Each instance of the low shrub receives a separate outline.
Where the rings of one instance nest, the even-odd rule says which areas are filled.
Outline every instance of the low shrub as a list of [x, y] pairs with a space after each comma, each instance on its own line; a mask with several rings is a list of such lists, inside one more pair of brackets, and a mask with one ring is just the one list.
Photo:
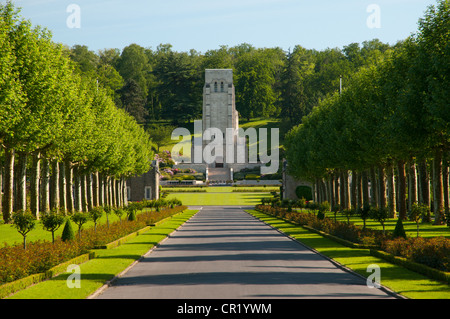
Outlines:
[[395, 239], [385, 241], [382, 246], [382, 250], [394, 255], [406, 258], [407, 259], [443, 271], [450, 272], [450, 239], [443, 237], [426, 238], [418, 237], [405, 239], [405, 238], [400, 237]]
[[56, 238], [54, 244], [49, 241], [36, 241], [27, 244], [26, 251], [21, 244], [11, 245], [5, 245], [0, 248], [0, 285], [10, 282], [38, 273], [42, 273], [59, 264], [86, 253], [90, 250], [114, 241], [129, 234], [137, 231], [149, 225], [185, 210], [186, 206], [179, 205], [172, 208], [165, 209], [158, 212], [154, 211], [145, 211], [137, 215], [135, 221], [117, 221], [109, 225], [103, 224], [97, 226], [96, 231], [94, 228], [82, 229], [82, 236], [75, 238], [70, 219], [67, 219], [63, 232], [64, 241], [60, 238]]
[[[304, 212], [292, 212], [288, 213], [287, 210], [281, 207], [273, 207], [269, 205], [257, 205], [256, 209], [260, 211], [274, 216], [283, 218], [298, 224], [305, 226], [305, 225], [351, 242], [359, 244], [376, 246], [381, 250], [393, 255], [405, 258], [411, 261], [439, 270], [449, 272], [450, 270], [450, 239], [444, 237], [424, 238], [421, 237], [407, 238], [400, 235], [404, 233], [400, 224], [397, 228], [396, 235], [390, 232], [360, 227], [351, 223], [341, 222], [336, 222], [329, 218], [320, 219], [312, 213]], [[385, 218], [384, 210], [379, 214], [377, 209], [376, 217], [383, 223]]]

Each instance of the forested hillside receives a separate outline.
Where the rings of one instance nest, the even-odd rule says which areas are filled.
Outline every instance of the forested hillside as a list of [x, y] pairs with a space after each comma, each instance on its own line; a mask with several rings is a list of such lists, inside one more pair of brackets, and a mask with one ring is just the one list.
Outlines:
[[232, 68], [234, 72], [234, 82], [236, 89], [236, 104], [241, 117], [247, 120], [254, 118], [281, 118], [284, 132], [301, 121], [302, 116], [307, 115], [319, 100], [339, 90], [341, 75], [345, 86], [361, 67], [377, 63], [386, 51], [403, 44], [399, 43], [392, 46], [375, 39], [361, 43], [352, 43], [342, 48], [331, 48], [321, 51], [304, 48], [299, 44], [287, 52], [279, 48], [258, 48], [246, 43], [231, 47], [224, 46], [202, 53], [193, 49], [188, 52], [175, 52], [170, 44], [162, 44], [155, 48], [149, 48], [136, 44], [130, 44], [122, 50], [108, 48], [95, 52], [80, 44], [67, 49], [72, 59], [77, 62], [81, 72], [97, 78], [113, 97], [117, 105], [132, 114], [138, 122], [143, 123], [154, 120], [169, 120], [175, 125], [201, 118], [204, 77], [204, 70], [210, 68]]

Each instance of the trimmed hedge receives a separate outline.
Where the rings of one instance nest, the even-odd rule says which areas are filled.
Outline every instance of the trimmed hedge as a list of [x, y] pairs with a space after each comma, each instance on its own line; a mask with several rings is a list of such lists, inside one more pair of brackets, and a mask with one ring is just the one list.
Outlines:
[[446, 272], [435, 269], [419, 263], [414, 262], [402, 257], [396, 256], [386, 252], [378, 250], [370, 249], [370, 254], [375, 257], [381, 258], [390, 262], [401, 266], [413, 271], [434, 279], [440, 281], [446, 282], [446, 283], [450, 284], [450, 272]]
[[[81, 239], [71, 240], [64, 242], [60, 238], [56, 239], [54, 244], [48, 241], [36, 241], [28, 244], [26, 251], [21, 244], [11, 245], [5, 245], [0, 248], [0, 287], [5, 284], [11, 282], [36, 274], [38, 275], [25, 281], [39, 280], [43, 275], [39, 275], [45, 273], [62, 263], [87, 253], [91, 250], [105, 245], [155, 223], [165, 218], [172, 216], [185, 210], [187, 206], [177, 206], [157, 211], [145, 211], [137, 215], [136, 221], [117, 221], [108, 225], [98, 225], [96, 231], [92, 228], [82, 230], [82, 234]], [[148, 203], [136, 205], [143, 207]]]
[[381, 232], [383, 231], [366, 228], [365, 229], [356, 225], [332, 220], [326, 217], [322, 219], [317, 217], [314, 213], [290, 211], [289, 208], [269, 205], [257, 205], [255, 209], [303, 226], [308, 226], [314, 229], [342, 239], [346, 241], [366, 247], [371, 247], [380, 246], [382, 241], [392, 238], [392, 234], [388, 233]]
[[24, 289], [34, 284], [38, 283], [56, 276], [67, 271], [67, 266], [74, 264], [78, 265], [83, 263], [95, 257], [95, 252], [90, 252], [74, 258], [66, 262], [53, 267], [46, 271], [41, 273], [34, 274], [18, 280], [4, 284], [5, 285], [0, 285], [0, 299], [4, 298], [16, 292]]
[[[421, 268], [413, 264], [423, 266], [420, 272], [426, 274], [432, 274], [436, 272], [445, 272], [437, 277], [433, 274], [433, 278], [444, 281], [448, 280], [448, 272], [450, 272], [450, 240], [444, 237], [424, 238], [420, 237], [414, 238], [406, 238], [401, 237], [395, 238], [391, 232], [385, 232], [366, 228], [364, 229], [356, 225], [342, 222], [334, 221], [328, 218], [319, 219], [312, 213], [293, 212], [281, 207], [274, 207], [267, 205], [257, 205], [255, 208], [260, 211], [286, 220], [303, 226], [308, 229], [319, 233], [349, 247], [370, 248], [375, 255], [377, 250], [381, 251], [380, 255], [386, 256], [386, 254], [396, 257], [402, 258], [411, 263], [413, 268]], [[435, 271], [427, 270], [429, 268]]]

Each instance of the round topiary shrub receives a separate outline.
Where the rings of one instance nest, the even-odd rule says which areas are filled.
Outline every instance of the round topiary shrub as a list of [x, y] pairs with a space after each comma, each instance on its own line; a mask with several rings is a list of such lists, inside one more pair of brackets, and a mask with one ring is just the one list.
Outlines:
[[70, 219], [67, 219], [67, 220], [64, 227], [62, 234], [62, 241], [66, 241], [75, 239], [75, 235], [71, 224]]

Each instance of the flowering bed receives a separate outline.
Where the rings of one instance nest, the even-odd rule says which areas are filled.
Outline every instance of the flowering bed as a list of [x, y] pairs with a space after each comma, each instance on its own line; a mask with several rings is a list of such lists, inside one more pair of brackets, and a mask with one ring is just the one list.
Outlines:
[[125, 220], [112, 223], [109, 226], [105, 225], [98, 225], [96, 231], [92, 228], [86, 229], [81, 232], [81, 238], [65, 242], [59, 238], [55, 240], [54, 244], [47, 241], [36, 241], [28, 244], [26, 250], [24, 250], [22, 244], [10, 245], [5, 245], [0, 248], [0, 285], [20, 279], [36, 273], [42, 273], [59, 264], [86, 253], [90, 250], [98, 246], [111, 242], [163, 219], [185, 210], [187, 206], [176, 206], [159, 211], [146, 211], [141, 213], [136, 216], [136, 220], [132, 221]]
[[450, 272], [450, 240], [444, 237], [424, 238], [420, 237], [414, 238], [395, 238], [391, 232], [382, 233], [382, 231], [365, 228], [349, 223], [340, 222], [336, 222], [328, 218], [320, 219], [313, 213], [289, 211], [285, 208], [279, 207], [273, 207], [269, 205], [257, 205], [256, 209], [260, 211], [276, 217], [282, 218], [301, 225], [305, 225], [315, 229], [358, 244], [374, 245], [379, 249], [395, 256], [399, 256], [411, 261], [425, 265], [446, 272]]

